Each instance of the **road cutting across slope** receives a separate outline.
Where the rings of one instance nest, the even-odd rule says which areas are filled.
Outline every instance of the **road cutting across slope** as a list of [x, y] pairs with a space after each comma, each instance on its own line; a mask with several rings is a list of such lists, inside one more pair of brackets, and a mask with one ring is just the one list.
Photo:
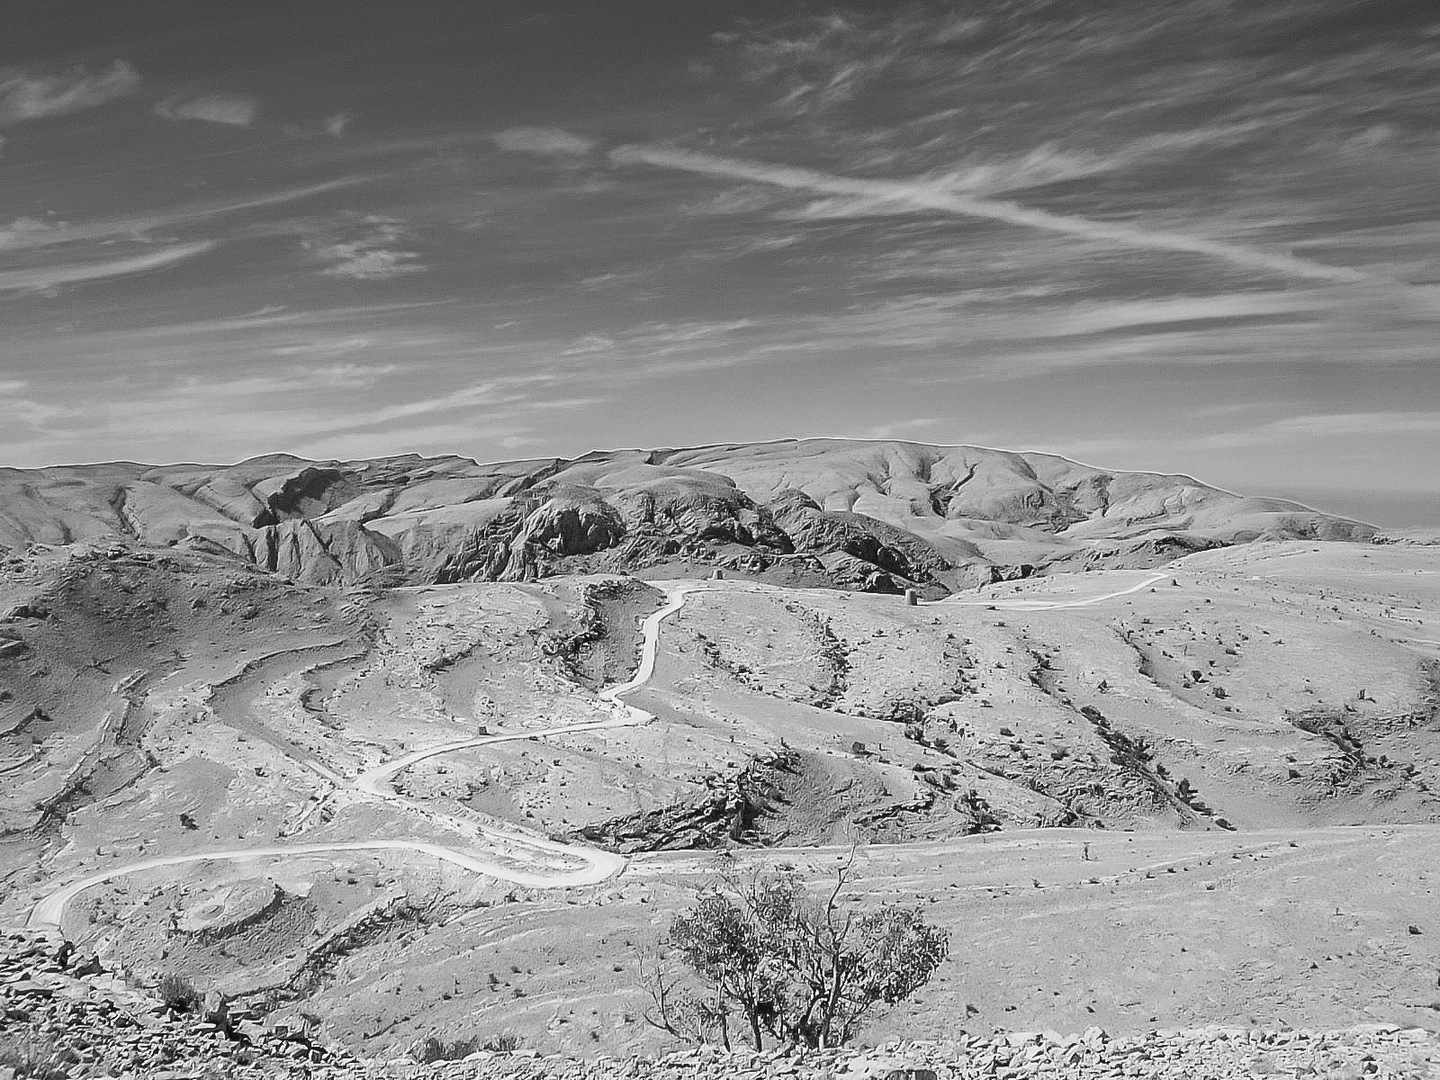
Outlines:
[[1002, 598], [984, 599], [963, 599], [956, 594], [930, 603], [947, 606], [975, 606], [1008, 610], [1055, 610], [1086, 607], [1138, 592], [1151, 587], [1172, 576], [1162, 573], [1151, 575], [1127, 588], [1099, 595], [1073, 600], [1006, 599]]
[[647, 723], [654, 715], [622, 701], [622, 697], [644, 686], [654, 672], [661, 622], [682, 608], [689, 593], [701, 584], [687, 581], [666, 589], [667, 603], [642, 621], [641, 660], [632, 679], [602, 691], [598, 697], [613, 711], [611, 717], [598, 721], [495, 735], [419, 749], [366, 771], [344, 785], [345, 790], [394, 805], [445, 827], [483, 839], [494, 848], [544, 864], [536, 855], [555, 856], [578, 863], [575, 868], [530, 870], [427, 841], [394, 839], [225, 849], [150, 858], [91, 875], [48, 893], [31, 909], [28, 924], [59, 927], [68, 902], [86, 890], [124, 876], [160, 868], [208, 862], [314, 856], [347, 852], [395, 851], [429, 856], [474, 873], [499, 878], [527, 888], [560, 888], [597, 884], [617, 874], [627, 863], [623, 857], [592, 848], [565, 844], [518, 830], [501, 829], [439, 813], [395, 792], [388, 784], [394, 776], [418, 762], [444, 754], [498, 743]]
[[[753, 587], [755, 583], [688, 581], [663, 586], [668, 601], [643, 621], [641, 656], [635, 673], [628, 681], [603, 690], [598, 696], [610, 709], [612, 715], [602, 720], [515, 732], [506, 732], [421, 748], [373, 767], [347, 782], [316, 762], [307, 764], [348, 792], [394, 806], [461, 835], [468, 834], [519, 862], [539, 863], [545, 869], [531, 869], [423, 840], [396, 839], [214, 850], [138, 861], [83, 878], [46, 895], [32, 908], [29, 924], [58, 926], [67, 903], [81, 892], [124, 876], [158, 868], [215, 861], [236, 861], [363, 851], [397, 851], [430, 856], [466, 870], [534, 888], [561, 888], [596, 884], [617, 874], [628, 864], [624, 857], [593, 848], [562, 843], [518, 829], [504, 829], [436, 811], [392, 790], [392, 778], [414, 765], [438, 756], [489, 745], [642, 724], [654, 718], [651, 714], [621, 700], [645, 685], [654, 673], [662, 621], [682, 608], [691, 592]], [[947, 598], [934, 604], [1018, 610], [1047, 610], [1087, 607], [1149, 588], [1170, 575], [1153, 574], [1122, 590], [1074, 600], [972, 599]], [[555, 867], [557, 861], [572, 866]]]

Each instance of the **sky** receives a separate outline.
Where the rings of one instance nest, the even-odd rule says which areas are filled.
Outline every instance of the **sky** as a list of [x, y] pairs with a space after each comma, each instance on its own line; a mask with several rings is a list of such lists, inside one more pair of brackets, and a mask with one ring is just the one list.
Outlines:
[[228, 462], [278, 450], [319, 458], [452, 453], [491, 460], [820, 435], [1054, 451], [1104, 468], [1183, 472], [1236, 491], [1286, 496], [1390, 526], [1440, 525], [1440, 9], [1430, 0], [991, 0], [833, 4], [787, 0], [318, 0], [278, 5], [196, 0], [6, 0], [0, 47], [0, 465], [25, 466], [104, 460]]

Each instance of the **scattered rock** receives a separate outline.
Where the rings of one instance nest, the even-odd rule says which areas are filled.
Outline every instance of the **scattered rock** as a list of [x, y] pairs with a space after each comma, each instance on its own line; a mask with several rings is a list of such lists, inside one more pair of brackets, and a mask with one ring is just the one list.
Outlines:
[[[652, 1060], [638, 1058], [579, 1060], [527, 1052], [476, 1051], [460, 1061], [418, 1065], [407, 1062], [360, 1061], [346, 1051], [315, 1043], [304, 1030], [281, 1024], [269, 1029], [251, 1015], [234, 1016], [223, 996], [212, 990], [196, 1015], [173, 1017], [158, 1008], [159, 1002], [93, 970], [94, 955], [74, 952], [56, 930], [0, 930], [0, 1047], [22, 1047], [54, 1077], [180, 1078], [222, 1076], [243, 1080], [277, 1077], [320, 1080], [746, 1080], [973, 1080], [986, 1077], [1053, 1079], [1146, 1076], [1184, 1076], [1244, 1080], [1256, 1075], [1373, 1077], [1379, 1080], [1434, 1076], [1440, 1068], [1440, 1040], [1430, 1032], [1377, 1022], [1331, 1032], [1302, 1029], [1271, 1031], [1217, 1025], [1191, 1030], [1156, 1030], [1114, 1039], [1098, 1026], [1068, 1037], [1053, 1031], [1003, 1032], [990, 1036], [959, 1035], [951, 1043], [889, 1043], [879, 1049], [851, 1046], [818, 1050], [795, 1047], [725, 1051], [713, 1046], [688, 1047]], [[11, 1065], [0, 1065], [0, 1080], [18, 1080]]]

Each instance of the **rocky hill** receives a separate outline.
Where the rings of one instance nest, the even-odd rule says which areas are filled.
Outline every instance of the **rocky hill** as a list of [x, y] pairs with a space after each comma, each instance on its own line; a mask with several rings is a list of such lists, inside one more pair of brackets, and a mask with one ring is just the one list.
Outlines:
[[782, 583], [892, 591], [915, 585], [931, 594], [1055, 569], [1152, 566], [1198, 550], [1261, 538], [1368, 540], [1375, 528], [1277, 499], [1243, 497], [1180, 475], [1108, 472], [1050, 455], [971, 447], [820, 439], [676, 449], [595, 452], [577, 457], [480, 464], [466, 458], [406, 456], [343, 462], [270, 455], [229, 466], [106, 464], [0, 471], [0, 550], [115, 536], [226, 555], [305, 583], [449, 583], [467, 580], [527, 580], [559, 573], [654, 569], [673, 576], [726, 565]]

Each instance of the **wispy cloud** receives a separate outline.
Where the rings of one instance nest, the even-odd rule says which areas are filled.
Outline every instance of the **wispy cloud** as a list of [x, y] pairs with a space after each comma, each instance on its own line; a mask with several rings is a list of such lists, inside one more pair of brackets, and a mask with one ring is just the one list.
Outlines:
[[346, 427], [374, 426], [400, 420], [449, 412], [505, 402], [513, 404], [525, 400], [525, 394], [516, 392], [516, 379], [498, 379], [459, 388], [441, 395], [381, 407], [350, 417]]
[[209, 400], [212, 408], [230, 409], [237, 400], [312, 394], [319, 391], [352, 391], [369, 389], [395, 374], [398, 369], [395, 365], [372, 365], [343, 363], [287, 365], [276, 370], [230, 375], [193, 375], [180, 381], [176, 390]]
[[396, 246], [408, 241], [408, 230], [399, 222], [393, 219], [372, 215], [364, 218], [360, 225], [360, 235], [341, 239], [312, 240], [307, 243], [316, 258], [329, 264], [321, 273], [327, 276], [349, 278], [357, 280], [383, 280], [422, 272], [427, 268], [419, 260], [419, 253]]
[[1372, 412], [1322, 413], [1293, 416], [1238, 430], [1202, 437], [1196, 444], [1209, 448], [1233, 448], [1313, 441], [1318, 438], [1375, 438], [1392, 439], [1399, 435], [1440, 436], [1440, 411], [1373, 411]]
[[938, 418], [913, 418], [906, 420], [872, 426], [863, 431], [863, 438], [886, 440], [920, 432], [943, 422]]
[[[75, 445], [86, 444], [91, 461], [99, 454], [173, 459], [175, 445], [209, 448], [203, 453], [233, 459], [278, 449], [299, 449], [323, 442], [336, 447], [354, 434], [356, 445], [378, 454], [424, 430], [427, 423], [443, 422], [466, 434], [430, 445], [451, 451], [513, 431], [509, 419], [587, 403], [547, 391], [556, 384], [553, 374], [513, 373], [504, 359], [491, 362], [492, 376], [476, 380], [476, 350], [461, 353], [462, 339], [446, 342], [377, 330], [368, 336], [376, 363], [332, 359], [344, 350], [308, 349], [264, 348], [277, 339], [301, 343], [289, 327], [229, 336], [223, 343], [187, 335], [174, 341], [92, 335], [48, 349], [48, 356], [64, 356], [70, 365], [59, 374], [54, 363], [37, 367], [34, 376], [0, 379], [0, 410], [17, 423], [0, 426], [0, 445], [7, 459], [39, 464], [76, 457]], [[245, 363], [236, 363], [235, 341], [244, 342]]]
[[348, 176], [318, 183], [283, 189], [252, 198], [226, 202], [214, 202], [81, 223], [42, 220], [30, 217], [21, 217], [0, 228], [0, 252], [36, 249], [88, 241], [105, 241], [116, 238], [133, 238], [153, 231], [249, 210], [287, 204], [367, 182], [372, 176]]
[[212, 249], [216, 245], [209, 241], [173, 245], [150, 253], [98, 262], [75, 263], [15, 270], [0, 271], [0, 291], [41, 291], [65, 285], [139, 273], [163, 268], [194, 257]]
[[0, 226], [0, 250], [33, 246], [44, 246], [51, 242], [56, 227], [53, 223], [27, 216], [23, 216], [14, 220], [8, 225]]
[[340, 112], [327, 117], [324, 124], [327, 134], [334, 138], [340, 138], [344, 134], [356, 117], [352, 112]]
[[563, 156], [582, 156], [588, 154], [595, 145], [593, 140], [552, 127], [515, 127], [494, 133], [492, 139], [500, 150]]
[[1022, 154], [975, 154], [955, 166], [945, 167], [938, 182], [954, 192], [978, 195], [995, 195], [1124, 171], [1156, 161], [1168, 162], [1197, 149], [1212, 150], [1229, 146], [1254, 135], [1265, 126], [1255, 120], [1154, 134], [1129, 140], [1104, 150], [1068, 146], [1049, 141]]
[[28, 393], [30, 386], [25, 380], [0, 380], [0, 408], [10, 424], [36, 430], [70, 413], [68, 407], [40, 401]]
[[827, 216], [860, 216], [921, 210], [1009, 223], [1014, 225], [1130, 247], [1195, 254], [1214, 258], [1245, 268], [1315, 280], [1350, 283], [1366, 280], [1360, 272], [1277, 252], [1269, 252], [1200, 237], [1119, 222], [1103, 221], [1029, 208], [1014, 202], [963, 195], [952, 190], [946, 179], [884, 180], [850, 178], [794, 167], [759, 163], [664, 147], [633, 145], [616, 148], [610, 155], [617, 164], [637, 164], [772, 185], [850, 200], [847, 204], [826, 208]]
[[[693, 374], [701, 371], [747, 364], [757, 359], [754, 340], [767, 338], [771, 329], [749, 319], [723, 321], [640, 324], [612, 334], [592, 333], [560, 347], [557, 354], [573, 374], [562, 377], [556, 370], [556, 377], [580, 378], [597, 383], [622, 384], [669, 374]], [[604, 358], [607, 365], [582, 372], [574, 372], [574, 361]]]
[[1223, 320], [1240, 320], [1258, 317], [1298, 315], [1334, 309], [1335, 302], [1317, 289], [1307, 292], [1262, 292], [1223, 294], [1208, 296], [1186, 296], [1105, 304], [1077, 305], [1049, 319], [1042, 316], [1037, 321], [1050, 324], [1037, 332], [1049, 336], [1095, 334], [1137, 327]]
[[333, 265], [321, 272], [327, 276], [351, 278], [357, 280], [382, 280], [424, 271], [426, 267], [415, 261], [419, 258], [418, 253], [366, 247], [358, 243], [333, 245], [319, 252], [321, 257], [336, 260]]
[[[157, 342], [172, 342], [178, 339], [203, 339], [240, 333], [248, 335], [263, 331], [278, 331], [290, 334], [287, 342], [314, 344], [318, 337], [335, 328], [371, 323], [379, 317], [399, 318], [420, 309], [448, 306], [447, 301], [418, 301], [308, 310], [269, 306], [256, 311], [232, 317], [159, 324], [126, 331], [112, 331], [100, 336], [105, 342], [122, 343], [125, 347], [150, 348]], [[342, 340], [354, 344], [362, 338], [350, 333]], [[394, 341], [386, 341], [385, 346], [394, 347]]]
[[344, 337], [323, 337], [300, 344], [277, 346], [268, 350], [272, 355], [284, 357], [297, 356], [330, 356], [348, 354], [367, 350], [375, 344], [375, 337], [360, 335]]
[[77, 67], [58, 74], [41, 75], [0, 68], [0, 125], [9, 124], [78, 112], [99, 106], [130, 93], [138, 87], [141, 77], [128, 63], [118, 60], [96, 74], [84, 67]]
[[213, 93], [191, 97], [173, 97], [162, 100], [154, 106], [153, 113], [170, 120], [193, 120], [238, 127], [247, 127], [253, 124], [259, 112], [259, 102], [251, 96], [221, 93]]

